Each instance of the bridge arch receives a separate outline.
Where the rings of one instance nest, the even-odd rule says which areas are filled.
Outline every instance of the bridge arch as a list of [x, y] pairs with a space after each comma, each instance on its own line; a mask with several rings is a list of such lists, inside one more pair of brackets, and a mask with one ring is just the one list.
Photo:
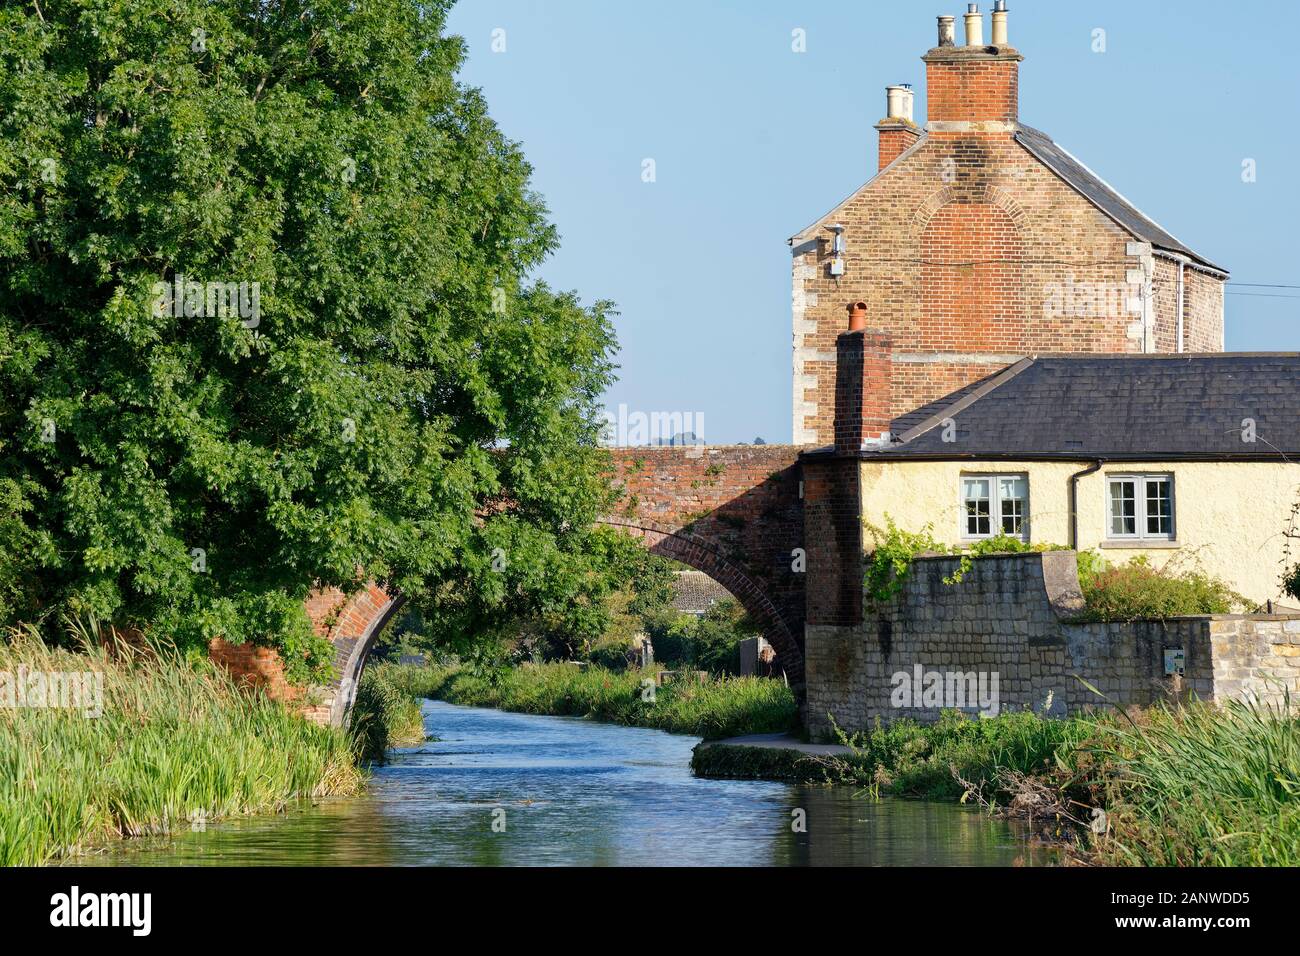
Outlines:
[[337, 589], [325, 589], [313, 592], [306, 602], [307, 612], [318, 632], [333, 643], [335, 678], [329, 683], [311, 688], [306, 712], [317, 722], [338, 726], [343, 724], [355, 699], [358, 685], [370, 653], [378, 637], [406, 602], [401, 593], [391, 593], [372, 581], [360, 591], [350, 596]]
[[650, 552], [661, 557], [670, 558], [706, 574], [732, 594], [750, 616], [761, 626], [764, 636], [773, 646], [779, 663], [791, 684], [801, 686], [804, 679], [801, 645], [780, 610], [761, 586], [706, 539], [685, 530], [643, 519], [604, 518], [597, 523], [620, 529], [642, 539]]
[[[615, 449], [613, 453], [614, 477], [622, 487], [624, 508], [616, 515], [607, 516], [598, 522], [641, 538], [648, 550], [703, 572], [727, 589], [762, 627], [793, 689], [802, 700], [804, 678], [803, 639], [805, 592], [803, 567], [795, 568], [794, 556], [805, 549], [800, 446], [659, 446]], [[317, 631], [334, 645], [336, 678], [329, 684], [312, 688], [305, 712], [317, 722], [341, 725], [355, 699], [358, 683], [377, 637], [405, 603], [403, 596], [372, 582], [350, 595], [334, 588], [317, 590], [308, 597], [305, 607]], [[248, 665], [227, 655], [234, 670], [266, 670], [258, 661]]]

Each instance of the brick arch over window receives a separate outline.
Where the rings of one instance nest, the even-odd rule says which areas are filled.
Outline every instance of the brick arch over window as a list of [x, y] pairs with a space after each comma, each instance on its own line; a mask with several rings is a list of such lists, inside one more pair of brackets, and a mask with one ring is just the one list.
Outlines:
[[929, 351], [985, 351], [1014, 353], [1024, 350], [1026, 329], [1023, 248], [1016, 216], [997, 202], [1005, 197], [982, 192], [978, 201], [953, 199], [938, 207], [925, 221], [920, 231], [921, 281], [921, 349]]
[[1026, 222], [1027, 214], [1011, 193], [995, 184], [988, 183], [978, 186], [962, 186], [950, 184], [934, 191], [918, 206], [913, 216], [913, 233], [919, 237], [935, 214], [944, 207], [954, 202], [973, 203], [984, 203], [994, 206], [1009, 216], [1019, 229]]
[[675, 527], [643, 519], [606, 518], [598, 522], [622, 530], [640, 538], [652, 554], [675, 560], [706, 574], [732, 594], [750, 616], [759, 626], [776, 653], [778, 663], [791, 685], [801, 688], [804, 680], [804, 662], [800, 643], [779, 609], [763, 589], [741, 568], [726, 558], [721, 551], [706, 539]]

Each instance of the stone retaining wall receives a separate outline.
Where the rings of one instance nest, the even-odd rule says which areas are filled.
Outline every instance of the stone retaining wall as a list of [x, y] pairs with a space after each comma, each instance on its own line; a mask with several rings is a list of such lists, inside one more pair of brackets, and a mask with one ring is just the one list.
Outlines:
[[[1121, 623], [1068, 623], [1082, 608], [1075, 553], [1062, 551], [976, 558], [959, 582], [944, 583], [960, 569], [959, 557], [918, 558], [900, 594], [886, 607], [852, 627], [809, 624], [806, 634], [807, 719], [814, 738], [830, 735], [833, 723], [848, 731], [903, 717], [931, 723], [949, 706], [971, 713], [1026, 709], [1059, 716], [1111, 702], [1127, 706], [1198, 697], [1209, 700], [1254, 699], [1273, 704], [1281, 702], [1285, 690], [1300, 695], [1300, 615], [1201, 616]], [[1166, 675], [1166, 652], [1180, 652], [1184, 661], [1182, 675]], [[910, 701], [903, 691], [918, 690]]]

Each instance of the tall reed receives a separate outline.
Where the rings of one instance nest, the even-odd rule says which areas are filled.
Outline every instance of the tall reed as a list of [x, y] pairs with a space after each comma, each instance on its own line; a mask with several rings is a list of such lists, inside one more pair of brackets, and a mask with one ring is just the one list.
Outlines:
[[1095, 743], [1086, 748], [1105, 786], [1109, 833], [1095, 845], [1099, 859], [1107, 863], [1161, 866], [1300, 866], [1300, 719], [1288, 700], [1278, 708], [1228, 702], [1220, 707], [1199, 703], [1175, 710], [1159, 707], [1136, 717], [1131, 724], [1108, 723]]
[[355, 750], [359, 758], [383, 762], [388, 748], [422, 743], [426, 738], [422, 713], [418, 694], [411, 692], [402, 680], [403, 667], [383, 663], [370, 666], [363, 673], [350, 715], [349, 729], [354, 741]]
[[355, 792], [362, 782], [344, 732], [312, 725], [275, 702], [242, 692], [223, 674], [205, 663], [194, 665], [161, 648], [146, 654], [110, 653], [101, 646], [86, 646], [83, 654], [51, 648], [29, 634], [17, 630], [0, 639], [0, 672], [15, 680], [21, 669], [26, 673], [92, 673], [103, 675], [102, 716], [86, 716], [82, 709], [0, 705], [0, 865], [37, 865], [90, 848], [110, 838], [172, 831], [227, 816], [279, 811], [296, 798]]

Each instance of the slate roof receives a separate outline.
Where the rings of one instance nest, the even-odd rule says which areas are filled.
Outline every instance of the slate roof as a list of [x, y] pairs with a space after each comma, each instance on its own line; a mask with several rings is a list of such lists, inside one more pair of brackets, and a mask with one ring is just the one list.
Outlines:
[[[1300, 460], [1300, 353], [1218, 353], [1173, 355], [1084, 355], [1032, 357], [893, 421], [891, 444], [861, 452], [868, 459], [1054, 458], [1072, 460], [1097, 459]], [[944, 442], [942, 420], [950, 416], [956, 424], [956, 441]], [[1242, 441], [1244, 419], [1254, 419], [1256, 442]]]
[[704, 613], [717, 602], [731, 598], [731, 593], [703, 572], [690, 570], [677, 572], [672, 586], [673, 592], [672, 606], [675, 610], [699, 615]]
[[1209, 268], [1226, 273], [1226, 269], [1207, 260], [1183, 244], [1142, 213], [1112, 187], [1042, 131], [1019, 124], [1014, 138], [1073, 188], [1128, 231], [1159, 249], [1181, 254]]
[[896, 436], [900, 435], [924, 422], [994, 380], [1005, 369], [999, 368], [997, 372], [967, 385], [934, 401], [895, 418], [892, 423], [891, 433]]

